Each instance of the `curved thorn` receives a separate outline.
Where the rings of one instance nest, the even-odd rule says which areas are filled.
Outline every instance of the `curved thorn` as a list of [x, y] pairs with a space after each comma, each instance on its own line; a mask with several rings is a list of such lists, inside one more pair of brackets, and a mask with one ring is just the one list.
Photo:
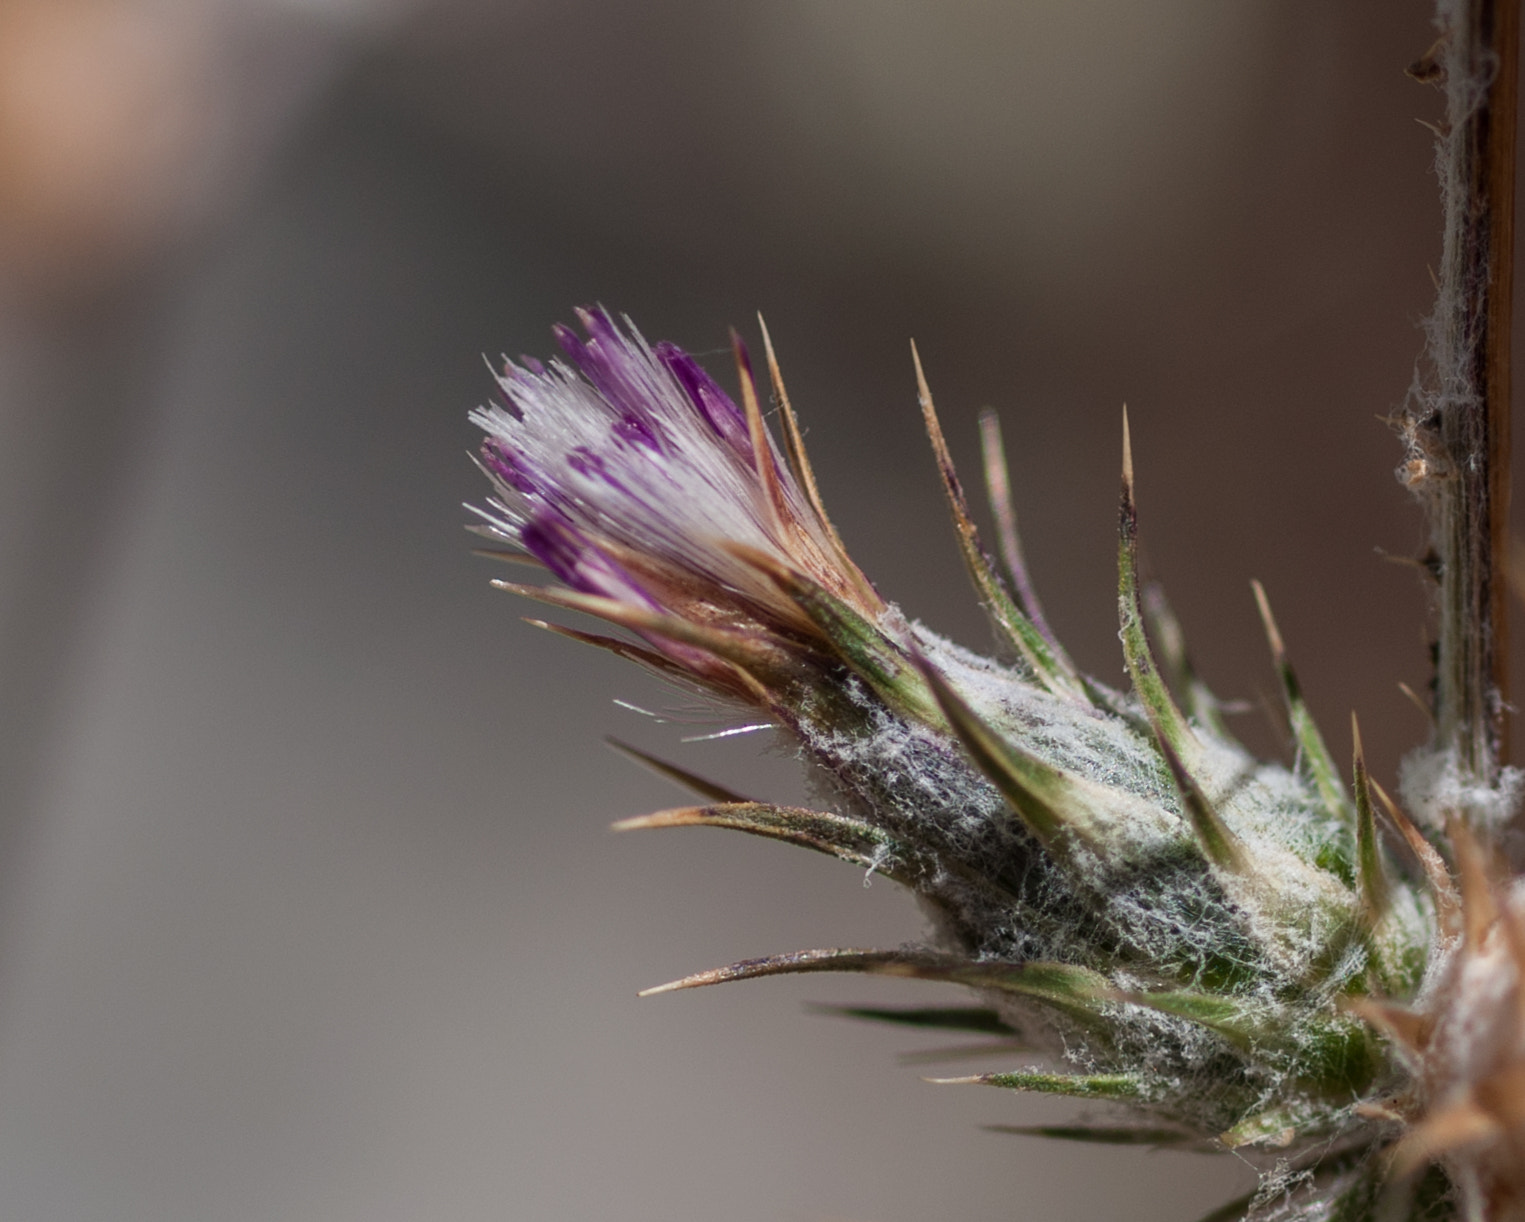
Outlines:
[[793, 473], [821, 524], [840, 549], [841, 541], [831, 527], [819, 494], [819, 489], [803, 443], [803, 438], [784, 383], [774, 347], [763, 315], [759, 312], [757, 316], [763, 342], [765, 359], [784, 434], [785, 454]]
[[522, 622], [553, 634], [604, 650], [624, 659], [646, 667], [668, 679], [680, 682], [690, 682], [693, 676], [686, 669], [655, 651], [615, 638], [587, 632], [532, 617], [524, 617]]
[[1120, 633], [1126, 666], [1136, 693], [1145, 709], [1157, 739], [1169, 746], [1188, 774], [1194, 772], [1200, 755], [1200, 746], [1161, 676], [1145, 630], [1137, 571], [1137, 521], [1130, 434], [1125, 407], [1123, 417], [1123, 463], [1119, 517], [1119, 603]]
[[1190, 716], [1219, 739], [1234, 741], [1222, 717], [1222, 705], [1196, 672], [1186, 647], [1184, 632], [1167, 599], [1162, 585], [1155, 580], [1143, 583], [1141, 591], [1141, 602], [1147, 630], [1157, 644], [1161, 659], [1168, 671], [1167, 684], [1185, 695]]
[[730, 335], [755, 467], [764, 491], [774, 538], [782, 542], [786, 537], [785, 524], [789, 517], [787, 504], [774, 459], [772, 444], [762, 417], [749, 357], [740, 334], [732, 327]]
[[744, 803], [752, 801], [743, 795], [699, 776], [613, 737], [606, 737], [604, 741], [615, 750], [668, 780], [714, 802], [721, 803]]
[[1295, 672], [1290, 663], [1264, 588], [1258, 580], [1252, 580], [1251, 584], [1281, 684], [1291, 729], [1302, 758], [1306, 762], [1324, 806], [1335, 817], [1348, 821], [1353, 812], [1343, 790], [1338, 769], [1305, 701]]
[[1119, 993], [1117, 999], [1160, 1013], [1183, 1019], [1217, 1033], [1236, 1045], [1247, 1046], [1262, 1034], [1261, 1025], [1252, 1023], [1241, 1005], [1230, 998], [1211, 994], [1182, 990], [1154, 993]]
[[987, 408], [979, 416], [982, 454], [987, 497], [996, 526], [997, 546], [1015, 593], [1018, 605], [1058, 655], [1064, 654], [1062, 648], [1047, 623], [1038, 596], [1028, 573], [1017, 527], [1017, 519], [1012, 500], [1009, 475], [998, 417], [994, 411]]
[[849, 1018], [922, 1028], [971, 1032], [989, 1035], [1014, 1035], [1016, 1031], [1001, 1019], [997, 1011], [984, 1007], [901, 1007], [897, 1008], [811, 1004], [808, 1008], [811, 1013], [827, 1016]]
[[945, 719], [978, 768], [989, 778], [1030, 832], [1051, 851], [1061, 851], [1063, 835], [1074, 834], [1089, 839], [1087, 828], [1067, 816], [1065, 794], [1066, 774], [1011, 744], [985, 723], [931, 665], [918, 657], [917, 661]]
[[624, 831], [703, 826], [731, 829], [812, 849], [880, 873], [907, 886], [914, 886], [917, 879], [935, 870], [933, 863], [917, 860], [917, 855], [896, 842], [887, 831], [853, 818], [805, 809], [742, 801], [710, 806], [676, 808], [617, 821], [611, 830]]
[[1157, 730], [1157, 744], [1172, 776], [1184, 810], [1202, 850], [1213, 865], [1236, 874], [1248, 872], [1249, 862], [1241, 841], [1222, 819], [1196, 780], [1189, 772], [1168, 738]]
[[1375, 925], [1387, 912], [1391, 903], [1391, 890], [1377, 837], [1371, 793], [1357, 718], [1352, 712], [1353, 753], [1353, 784], [1357, 817], [1357, 863], [1363, 909], [1370, 924]]
[[991, 1124], [980, 1126], [984, 1131], [1011, 1135], [1109, 1145], [1141, 1145], [1193, 1150], [1205, 1153], [1217, 1152], [1218, 1147], [1206, 1142], [1199, 1136], [1174, 1129], [1156, 1128], [1134, 1128], [1123, 1126], [1061, 1126]]
[[946, 1078], [925, 1078], [928, 1083], [942, 1085], [986, 1085], [1018, 1090], [1083, 1098], [1133, 1099], [1142, 1093], [1142, 1082], [1130, 1075], [1116, 1074], [1075, 1075], [1047, 1073], [1032, 1071], [1017, 1071]]
[[1007, 593], [983, 551], [943, 433], [915, 343], [911, 347], [923, 419], [954, 524], [965, 565], [981, 601], [999, 631], [1050, 691], [1086, 701], [1085, 691], [1072, 664], [1062, 651], [1057, 650]]
[[901, 648], [858, 610], [804, 574], [784, 564], [767, 553], [737, 542], [725, 543], [726, 550], [763, 572], [797, 607], [834, 650], [838, 658], [889, 703], [917, 719], [939, 726], [941, 718], [921, 674]]
[[1436, 726], [1434, 711], [1418, 694], [1410, 685], [1405, 682], [1400, 681], [1397, 685], [1400, 691], [1423, 715], [1432, 730]]
[[866, 577], [851, 559], [840, 535], [826, 511], [806, 449], [801, 431], [782, 377], [780, 365], [764, 318], [759, 311], [758, 321], [762, 336], [766, 361], [784, 435], [785, 455], [822, 532], [835, 555], [834, 559], [866, 606], [879, 606], [883, 602]]
[[[848, 948], [808, 950], [745, 960], [723, 967], [704, 971], [639, 991], [638, 996], [643, 997], [740, 980], [776, 975], [839, 971], [869, 971], [865, 965], [885, 961], [896, 952]], [[885, 968], [883, 974], [893, 974]]]
[[1373, 780], [1370, 784], [1391, 823], [1397, 830], [1419, 863], [1435, 902], [1438, 921], [1442, 932], [1450, 936], [1461, 930], [1461, 899], [1450, 873], [1441, 855], [1396, 804], [1379, 783]]
[[1071, 965], [1033, 962], [1021, 963], [970, 959], [959, 956], [920, 950], [871, 950], [837, 948], [802, 951], [751, 959], [685, 977], [641, 992], [643, 996], [769, 976], [826, 972], [851, 972], [928, 980], [1016, 994], [1051, 1005], [1082, 1021], [1093, 1020], [1099, 1008], [1114, 1001], [1106, 980], [1097, 973]]
[[647, 633], [701, 649], [740, 666], [754, 665], [761, 661], [758, 635], [734, 630], [698, 625], [680, 617], [639, 607], [614, 599], [562, 589], [495, 580], [490, 583], [493, 588], [550, 605], [591, 615], [637, 632]]

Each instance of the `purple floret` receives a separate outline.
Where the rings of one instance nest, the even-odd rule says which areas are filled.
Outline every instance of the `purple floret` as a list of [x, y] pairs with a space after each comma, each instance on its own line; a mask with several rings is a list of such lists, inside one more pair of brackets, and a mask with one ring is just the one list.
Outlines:
[[628, 571], [604, 554], [584, 535], [558, 515], [542, 512], [521, 527], [519, 539], [524, 549], [545, 564], [552, 574], [571, 588], [581, 592], [640, 604], [654, 610], [661, 608]]
[[483, 441], [480, 448], [481, 461], [490, 473], [505, 485], [527, 497], [538, 497], [543, 495], [544, 483], [535, 477], [523, 456], [510, 448], [502, 439], [490, 436]]
[[[554, 333], [565, 357], [537, 371], [529, 361], [508, 364], [499, 384], [507, 401], [472, 414], [486, 432], [479, 459], [499, 493], [480, 513], [497, 533], [518, 543], [574, 589], [650, 607], [673, 592], [650, 574], [674, 568], [717, 590], [747, 590], [763, 598], [771, 588], [729, 546], [732, 542], [793, 557], [772, 527], [774, 512], [758, 474], [747, 415], [689, 354], [667, 341], [649, 346], [633, 328], [623, 334], [603, 310], [579, 310], [585, 335], [559, 325]], [[625, 567], [626, 549], [661, 562], [661, 568]], [[789, 511], [799, 497], [774, 454]], [[742, 377], [751, 379], [742, 353]]]
[[652, 416], [652, 388], [641, 376], [649, 367], [649, 358], [620, 333], [603, 310], [579, 310], [577, 315], [590, 336], [585, 343], [566, 327], [559, 324], [554, 330], [557, 341], [581, 374], [621, 416], [649, 421]]
[[569, 451], [566, 457], [567, 467], [585, 477], [601, 479], [608, 486], [627, 496], [634, 498], [635, 494], [614, 474], [604, 456], [582, 445]]
[[653, 348], [656, 357], [680, 385], [684, 392], [716, 434], [725, 441], [750, 465], [753, 457], [751, 441], [744, 414], [712, 377], [688, 354], [671, 342], [661, 341]]
[[614, 425], [612, 431], [616, 438], [625, 443], [642, 445], [654, 452], [659, 453], [663, 450], [660, 433], [654, 422], [646, 420], [634, 414], [628, 414], [621, 417]]

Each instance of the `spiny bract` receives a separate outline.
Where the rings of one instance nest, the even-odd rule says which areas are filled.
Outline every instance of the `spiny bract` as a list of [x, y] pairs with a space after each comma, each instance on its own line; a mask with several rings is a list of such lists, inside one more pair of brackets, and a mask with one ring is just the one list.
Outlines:
[[[1193, 674], [1163, 596], [1137, 578], [1134, 486], [1125, 423], [1119, 554], [1120, 633], [1132, 691], [1119, 693], [1078, 672], [1048, 627], [1023, 567], [994, 418], [982, 423], [1001, 567], [984, 552], [916, 361], [920, 401], [965, 562], [1007, 658], [981, 658], [906, 620], [853, 565], [824, 510], [766, 332], [764, 340], [783, 448], [769, 435], [744, 346], [733, 336], [741, 406], [687, 355], [592, 310], [579, 312], [588, 338], [557, 328], [566, 360], [507, 362], [498, 382], [507, 402], [472, 414], [486, 435], [478, 460], [495, 488], [476, 529], [547, 569], [562, 585], [502, 588], [616, 624], [628, 639], [555, 628], [763, 715], [796, 738], [832, 798], [829, 811], [757, 803], [652, 760], [710, 802], [626, 821], [625, 827], [722, 826], [803, 845], [893, 878], [917, 893], [935, 920], [927, 945], [889, 950], [813, 949], [735, 964], [663, 986], [663, 990], [780, 973], [855, 971], [955, 982], [979, 991], [985, 1007], [865, 1015], [1000, 1032], [1030, 1051], [1028, 1066], [964, 1081], [1125, 1103], [1138, 1125], [1070, 1134], [1101, 1139], [1272, 1150], [1281, 1175], [1251, 1203], [1263, 1216], [1325, 1218], [1363, 1211], [1384, 1192], [1398, 1217], [1449, 1214], [1447, 1182], [1408, 1146], [1403, 1177], [1386, 1174], [1418, 1089], [1413, 1047], [1390, 1039], [1405, 1003], [1429, 997], [1448, 963], [1441, 908], [1452, 902], [1449, 877], [1432, 847], [1365, 774], [1357, 731], [1350, 791], [1304, 704], [1262, 591], [1259, 598], [1297, 744], [1296, 769], [1255, 761], [1225, 730], [1213, 697]], [[1378, 836], [1378, 809], [1389, 830], [1419, 869], [1399, 870]]]

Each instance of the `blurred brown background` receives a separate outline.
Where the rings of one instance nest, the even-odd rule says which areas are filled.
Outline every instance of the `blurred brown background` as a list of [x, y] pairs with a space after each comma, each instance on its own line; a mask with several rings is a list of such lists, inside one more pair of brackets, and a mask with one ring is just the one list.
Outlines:
[[[1216, 690], [1255, 703], [1275, 690], [1247, 581], [1265, 581], [1314, 706], [1341, 753], [1354, 707], [1383, 780], [1426, 727], [1394, 685], [1426, 681], [1425, 592], [1404, 559], [1420, 548], [1420, 521], [1391, 477], [1399, 449], [1378, 418], [1403, 401], [1439, 231], [1428, 132], [1440, 99], [1401, 74], [1432, 37], [1423, 0], [650, 0], [5, 0], [0, 6], [0, 1209], [5, 1220], [800, 1219], [876, 1222], [1193, 1218], [1251, 1182], [1236, 1160], [1086, 1150], [985, 1133], [980, 1125], [1075, 1117], [1079, 1107], [928, 1085], [896, 1056], [930, 1041], [802, 1013], [803, 1001], [906, 998], [884, 982], [778, 981], [637, 1002], [637, 988], [744, 956], [808, 946], [894, 944], [919, 932], [915, 907], [888, 884], [788, 849], [698, 832], [615, 838], [606, 824], [677, 797], [599, 744], [611, 732], [754, 792], [799, 794], [791, 760], [754, 739], [682, 744], [713, 725], [657, 724], [611, 703], [670, 704], [644, 677], [526, 627], [470, 551], [460, 502], [482, 496], [464, 413], [490, 390], [481, 354], [548, 351], [548, 325], [588, 301], [631, 313], [646, 334], [710, 352], [766, 312], [834, 514], [861, 564], [912, 613], [974, 646], [986, 635], [960, 572], [917, 420], [906, 340], [917, 339], [956, 450], [973, 480], [977, 409], [1001, 410], [1031, 564], [1053, 620], [1085, 667], [1121, 681], [1112, 598], [1120, 404], [1132, 413], [1145, 544]], [[1254, 712], [1242, 733], [1266, 753], [1282, 745]]]

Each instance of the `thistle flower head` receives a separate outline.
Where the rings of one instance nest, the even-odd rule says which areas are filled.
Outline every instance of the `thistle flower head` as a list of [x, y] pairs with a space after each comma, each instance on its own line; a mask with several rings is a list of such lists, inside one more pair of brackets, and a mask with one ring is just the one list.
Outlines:
[[[1215, 699], [1193, 672], [1163, 596], [1137, 576], [1137, 511], [1125, 427], [1118, 566], [1120, 635], [1132, 690], [1118, 693], [1079, 673], [1047, 626], [1022, 563], [995, 422], [985, 422], [986, 466], [1004, 571], [984, 551], [917, 359], [918, 394], [963, 557], [1005, 659], [983, 659], [906, 620], [853, 566], [823, 509], [771, 349], [766, 348], [784, 447], [771, 441], [741, 341], [734, 340], [740, 407], [688, 355], [583, 311], [586, 341], [559, 330], [565, 362], [508, 364], [499, 382], [508, 404], [473, 414], [487, 435], [479, 460], [495, 486], [484, 529], [545, 567], [562, 586], [507, 588], [600, 617], [635, 634], [635, 641], [561, 629], [728, 699], [759, 707], [798, 741], [830, 809], [807, 810], [744, 800], [665, 764], [710, 801], [627, 821], [622, 827], [721, 826], [798, 843], [892, 877], [916, 892], [935, 921], [927, 944], [890, 950], [820, 949], [752, 960], [677, 981], [662, 990], [779, 973], [855, 970], [966, 984], [985, 999], [977, 1023], [1030, 1050], [1023, 1067], [967, 1081], [1120, 1102], [1150, 1115], [1140, 1141], [1276, 1149], [1296, 1174], [1327, 1180], [1344, 1199], [1375, 1191], [1392, 1133], [1381, 1101], [1400, 1097], [1416, 1081], [1413, 1060], [1374, 1029], [1371, 1008], [1416, 998], [1430, 970], [1449, 880], [1428, 842], [1368, 779], [1355, 727], [1349, 788], [1302, 698], [1263, 592], [1256, 587], [1297, 743], [1296, 769], [1254, 761], [1225, 731]], [[1379, 836], [1379, 820], [1418, 857], [1418, 871], [1400, 870]], [[974, 1021], [962, 1007], [941, 1017], [955, 1028]]]
[[[498, 380], [508, 405], [482, 408], [471, 417], [487, 434], [478, 458], [496, 493], [482, 514], [490, 535], [521, 547], [582, 599], [567, 604], [609, 612], [614, 604], [661, 656], [731, 694], [766, 700], [754, 684], [770, 648], [776, 668], [788, 669], [784, 641], [807, 642], [817, 632], [811, 620], [780, 590], [776, 572], [796, 574], [860, 615], [878, 616], [885, 606], [843, 550], [815, 495], [813, 479], [796, 444], [790, 469], [763, 425], [747, 354], [735, 340], [744, 407], [739, 406], [691, 356], [669, 343], [648, 344], [637, 332], [621, 333], [604, 310], [580, 310], [586, 340], [562, 326], [555, 331], [567, 360], [507, 362]], [[752, 666], [741, 670], [729, 655], [748, 655]]]

